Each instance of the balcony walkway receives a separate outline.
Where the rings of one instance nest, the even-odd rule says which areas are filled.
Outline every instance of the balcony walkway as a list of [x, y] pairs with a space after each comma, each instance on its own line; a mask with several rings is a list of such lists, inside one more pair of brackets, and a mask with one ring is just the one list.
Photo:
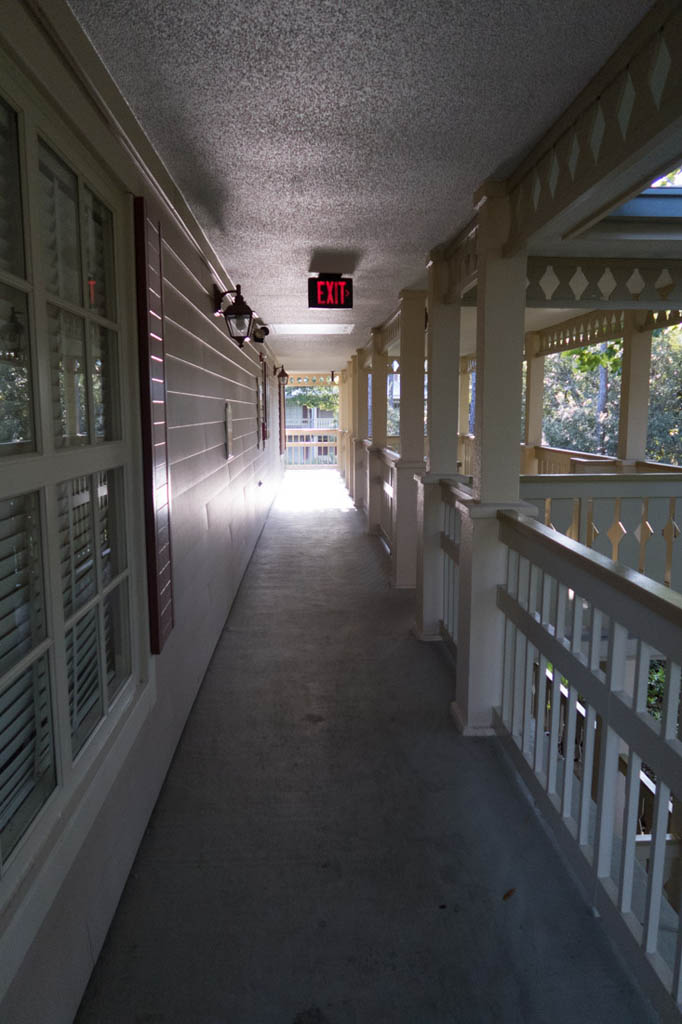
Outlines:
[[[77, 1019], [78, 1024], [134, 1022], [257, 1024], [594, 1024], [656, 1021], [629, 979], [505, 765], [495, 740], [466, 740], [457, 735], [448, 714], [452, 683], [436, 646], [422, 645], [409, 633], [413, 594], [388, 588], [386, 557], [378, 541], [365, 533], [365, 518], [351, 507], [335, 471], [288, 474], [252, 561], [185, 731]], [[294, 507], [299, 491], [306, 492], [307, 509]]]

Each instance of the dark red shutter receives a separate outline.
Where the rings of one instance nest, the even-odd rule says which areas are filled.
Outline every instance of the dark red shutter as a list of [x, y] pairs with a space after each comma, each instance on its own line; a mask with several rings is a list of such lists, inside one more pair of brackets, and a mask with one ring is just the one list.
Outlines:
[[163, 310], [163, 281], [161, 224], [158, 218], [151, 216], [144, 198], [136, 197], [134, 202], [141, 408], [146, 543], [151, 650], [153, 654], [160, 654], [174, 624], [171, 549], [170, 498], [170, 480], [167, 435], [165, 358]]

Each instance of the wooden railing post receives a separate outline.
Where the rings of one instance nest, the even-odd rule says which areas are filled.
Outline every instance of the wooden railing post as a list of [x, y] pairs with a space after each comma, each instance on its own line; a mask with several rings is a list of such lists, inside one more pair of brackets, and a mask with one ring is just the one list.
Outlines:
[[525, 251], [506, 258], [501, 253], [509, 229], [510, 207], [502, 185], [491, 181], [480, 190], [478, 244], [475, 451], [473, 470], [473, 498], [457, 502], [462, 525], [459, 548], [456, 695], [451, 708], [457, 727], [466, 734], [479, 735], [493, 734], [493, 709], [500, 704], [503, 661], [503, 618], [496, 606], [495, 590], [504, 575], [506, 553], [498, 537], [496, 514], [498, 509], [519, 507], [519, 441], [521, 409], [522, 344], [524, 333], [526, 262]]
[[460, 293], [448, 295], [450, 280], [449, 268], [444, 260], [431, 260], [428, 269], [427, 311], [428, 421], [429, 451], [426, 472], [416, 475], [417, 499], [417, 526], [418, 542], [417, 553], [416, 634], [423, 640], [440, 640], [440, 622], [443, 618], [442, 597], [441, 507], [440, 478], [456, 475], [458, 468], [458, 418], [460, 347]]
[[644, 460], [646, 456], [651, 350], [651, 330], [642, 331], [638, 329], [636, 318], [637, 314], [633, 309], [625, 312], [618, 447], [618, 457], [629, 462]]
[[425, 291], [402, 290], [400, 297], [400, 442], [401, 448], [400, 457], [394, 469], [395, 489], [393, 500], [393, 531], [392, 568], [393, 584], [397, 587], [414, 587], [416, 579], [417, 537], [417, 500], [414, 474], [424, 469], [424, 369], [425, 347]]
[[354, 455], [354, 491], [353, 496], [356, 507], [360, 509], [366, 508], [368, 498], [367, 493], [367, 480], [365, 443], [368, 431], [368, 373], [366, 368], [363, 364], [364, 354], [362, 349], [358, 349], [356, 354], [353, 358], [355, 362], [355, 386], [354, 390], [355, 406]]
[[380, 330], [373, 330], [372, 338], [372, 444], [369, 450], [369, 493], [368, 516], [369, 528], [371, 532], [378, 532], [381, 521], [381, 513], [383, 497], [383, 481], [381, 463], [381, 451], [386, 446], [387, 434], [387, 356], [382, 350]]

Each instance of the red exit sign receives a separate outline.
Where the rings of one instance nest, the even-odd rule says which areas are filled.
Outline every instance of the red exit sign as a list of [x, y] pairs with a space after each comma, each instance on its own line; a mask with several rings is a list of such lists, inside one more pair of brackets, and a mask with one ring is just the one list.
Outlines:
[[348, 309], [353, 307], [353, 285], [352, 278], [343, 278], [338, 275], [329, 275], [308, 279], [308, 308], [323, 308]]

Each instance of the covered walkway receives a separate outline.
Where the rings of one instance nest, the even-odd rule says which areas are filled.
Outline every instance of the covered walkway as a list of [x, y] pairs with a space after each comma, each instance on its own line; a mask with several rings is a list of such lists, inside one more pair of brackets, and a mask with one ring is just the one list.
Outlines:
[[448, 714], [453, 679], [436, 645], [421, 644], [409, 631], [414, 618], [413, 592], [390, 588], [384, 551], [333, 471], [287, 474], [199, 693], [77, 1019], [79, 1024], [137, 1021], [244, 1024], [409, 1024], [654, 1021], [559, 859], [492, 739], [467, 739], [457, 734]]

